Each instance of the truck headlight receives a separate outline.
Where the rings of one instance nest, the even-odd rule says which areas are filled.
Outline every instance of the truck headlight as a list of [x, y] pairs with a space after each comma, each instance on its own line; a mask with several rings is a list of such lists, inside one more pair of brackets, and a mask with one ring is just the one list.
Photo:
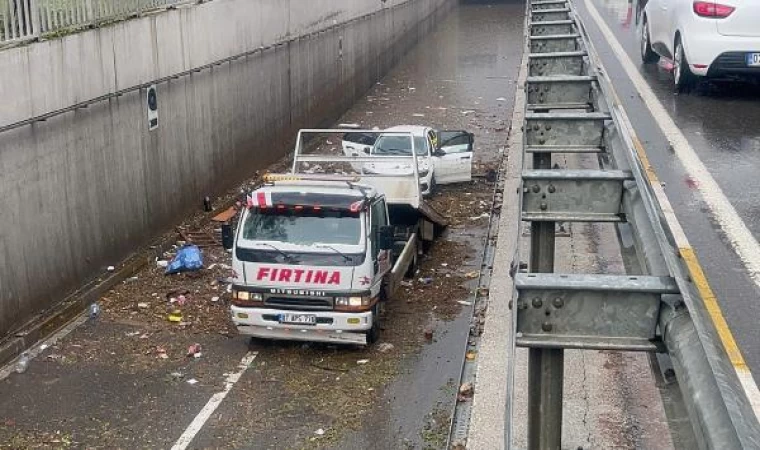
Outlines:
[[261, 303], [263, 300], [263, 295], [259, 293], [233, 289], [232, 294], [232, 303], [238, 306], [251, 306], [254, 304]]
[[335, 297], [335, 305], [338, 306], [359, 307], [364, 306], [368, 306], [371, 302], [371, 298], [364, 296], [352, 296], [348, 297]]

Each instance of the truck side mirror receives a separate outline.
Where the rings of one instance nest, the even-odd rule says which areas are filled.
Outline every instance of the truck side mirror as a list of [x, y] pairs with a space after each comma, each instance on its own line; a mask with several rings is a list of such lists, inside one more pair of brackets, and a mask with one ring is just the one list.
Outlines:
[[379, 228], [378, 237], [378, 241], [380, 250], [392, 250], [394, 245], [394, 230], [392, 226], [383, 226]]

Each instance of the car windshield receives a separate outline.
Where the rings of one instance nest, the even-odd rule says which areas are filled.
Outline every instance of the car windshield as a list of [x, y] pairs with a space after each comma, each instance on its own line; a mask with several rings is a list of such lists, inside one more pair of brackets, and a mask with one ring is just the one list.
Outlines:
[[[411, 139], [407, 136], [380, 136], [377, 140], [372, 154], [379, 155], [393, 156], [398, 155], [411, 155]], [[428, 151], [426, 140], [424, 136], [414, 136], [414, 142], [415, 150], [417, 155], [427, 155]]]
[[242, 239], [250, 241], [276, 241], [298, 245], [328, 244], [351, 245], [360, 245], [361, 223], [359, 214], [345, 210], [324, 211], [290, 210], [263, 210], [254, 208], [249, 211], [242, 230]]

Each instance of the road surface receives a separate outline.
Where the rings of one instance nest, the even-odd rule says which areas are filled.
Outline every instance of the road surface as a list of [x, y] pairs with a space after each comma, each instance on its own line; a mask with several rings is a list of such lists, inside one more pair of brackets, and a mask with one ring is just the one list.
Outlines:
[[[638, 0], [574, 0], [575, 4], [610, 76], [639, 137], [642, 141], [690, 242], [695, 249], [736, 340], [756, 380], [760, 371], [760, 330], [756, 319], [760, 314], [760, 291], [755, 262], [760, 255], [750, 251], [740, 257], [742, 250], [752, 248], [760, 237], [760, 198], [757, 194], [760, 185], [757, 176], [760, 171], [760, 85], [736, 82], [705, 83], [695, 91], [680, 95], [674, 93], [672, 75], [658, 65], [643, 65], [639, 56], [637, 21]], [[715, 189], [704, 189], [711, 183], [692, 162], [684, 162], [673, 150], [660, 125], [663, 121], [654, 116], [620, 62], [620, 58], [628, 58], [643, 77], [645, 88], [651, 89], [727, 199], [735, 214], [719, 213], [714, 206], [719, 192]], [[623, 50], [623, 54], [616, 54], [600, 31], [588, 6], [588, 1], [593, 5]], [[733, 231], [743, 227], [748, 231], [744, 236]]]

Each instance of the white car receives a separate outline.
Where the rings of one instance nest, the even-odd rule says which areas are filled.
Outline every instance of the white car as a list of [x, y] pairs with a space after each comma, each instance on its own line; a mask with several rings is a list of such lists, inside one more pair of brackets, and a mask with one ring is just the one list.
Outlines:
[[[342, 144], [344, 155], [349, 156], [359, 156], [363, 154], [374, 156], [395, 156], [412, 154], [412, 141], [409, 137], [391, 133], [403, 132], [412, 134], [414, 141], [414, 149], [417, 154], [421, 193], [426, 196], [434, 193], [436, 185], [470, 181], [472, 177], [473, 135], [465, 131], [440, 131], [426, 126], [395, 126], [376, 133], [378, 134], [350, 132], [344, 135]], [[397, 164], [377, 163], [364, 163], [362, 167], [354, 167], [355, 171], [362, 169], [366, 173], [378, 173], [391, 174], [409, 171], [412, 167], [408, 165], [401, 167]]]
[[721, 0], [717, 1], [671, 0], [649, 0], [644, 7], [640, 23], [640, 47], [642, 60], [647, 63], [657, 62], [660, 56], [672, 61], [676, 90], [682, 91], [692, 85], [702, 77], [723, 77], [727, 75], [760, 77], [760, 0]]

